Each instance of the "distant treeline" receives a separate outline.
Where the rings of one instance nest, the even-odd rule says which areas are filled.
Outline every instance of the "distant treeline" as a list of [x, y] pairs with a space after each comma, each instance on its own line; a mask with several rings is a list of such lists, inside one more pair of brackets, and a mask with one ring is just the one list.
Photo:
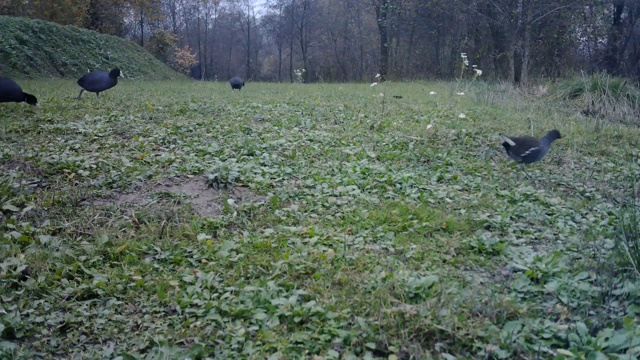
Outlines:
[[[147, 48], [163, 61], [182, 69], [189, 67], [192, 75], [206, 79], [226, 79], [236, 74], [250, 80], [296, 81], [296, 69], [304, 81], [370, 81], [377, 74], [390, 79], [449, 79], [473, 76], [472, 65], [482, 70], [482, 77], [525, 83], [541, 78], [556, 78], [579, 72], [601, 72], [637, 79], [640, 74], [640, 1], [634, 0], [265, 0], [0, 0], [0, 14], [38, 18], [65, 24], [71, 24], [130, 39]], [[461, 53], [466, 53], [469, 64], [463, 71]]]

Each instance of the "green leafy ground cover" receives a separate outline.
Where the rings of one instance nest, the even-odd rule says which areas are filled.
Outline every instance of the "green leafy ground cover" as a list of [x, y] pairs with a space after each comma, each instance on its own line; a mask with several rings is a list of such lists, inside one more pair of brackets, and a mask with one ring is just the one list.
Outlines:
[[123, 68], [125, 77], [151, 79], [177, 79], [182, 77], [141, 47], [127, 40], [114, 36], [106, 35], [73, 26], [64, 26], [45, 21], [5, 16], [0, 16], [0, 75], [11, 77], [63, 77], [78, 78], [88, 71], [97, 69], [108, 70], [117, 67]]
[[[640, 168], [638, 126], [590, 120], [569, 105], [497, 85], [473, 84], [457, 96], [458, 84], [409, 83], [322, 85], [250, 84], [240, 92], [231, 92], [227, 83], [124, 81], [97, 100], [93, 95], [76, 102], [78, 88], [71, 80], [21, 81], [23, 88], [39, 96], [40, 107], [3, 103], [0, 151], [0, 358], [134, 358], [307, 359], [546, 358], [633, 359], [640, 353], [640, 283], [620, 244], [622, 208], [631, 208]], [[538, 136], [556, 126], [563, 134], [543, 161], [528, 167], [529, 179], [504, 155], [498, 134], [529, 134], [529, 117]]]

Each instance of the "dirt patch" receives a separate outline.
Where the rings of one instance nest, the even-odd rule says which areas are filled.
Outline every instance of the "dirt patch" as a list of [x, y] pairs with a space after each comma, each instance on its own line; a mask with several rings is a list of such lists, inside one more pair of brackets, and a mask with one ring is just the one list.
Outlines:
[[211, 217], [220, 215], [224, 206], [224, 202], [227, 198], [231, 198], [239, 205], [245, 203], [253, 203], [263, 201], [265, 197], [257, 194], [245, 187], [236, 187], [225, 191], [212, 189], [206, 185], [204, 177], [196, 177], [180, 183], [175, 181], [175, 179], [167, 179], [161, 182], [147, 186], [143, 186], [135, 192], [130, 193], [116, 194], [112, 198], [98, 199], [92, 203], [98, 206], [120, 205], [131, 204], [145, 206], [152, 206], [155, 204], [165, 204], [172, 201], [179, 201], [180, 204], [189, 203], [194, 210], [201, 216], [206, 217]]
[[43, 172], [40, 168], [30, 162], [23, 161], [11, 159], [6, 161], [7, 162], [0, 163], [0, 170], [5, 173], [14, 170], [22, 171], [22, 172], [35, 175], [39, 175]]

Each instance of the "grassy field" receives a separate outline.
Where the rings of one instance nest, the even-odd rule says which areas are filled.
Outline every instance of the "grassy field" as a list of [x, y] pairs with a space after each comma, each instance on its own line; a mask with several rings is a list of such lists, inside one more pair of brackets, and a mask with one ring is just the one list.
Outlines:
[[[93, 93], [76, 102], [79, 89], [72, 80], [22, 80], [23, 89], [39, 97], [40, 107], [1, 103], [0, 164], [0, 359], [96, 358], [337, 359], [441, 359], [634, 358], [640, 354], [640, 281], [633, 266], [634, 200], [638, 190], [640, 129], [634, 123], [583, 117], [573, 105], [500, 85], [443, 83], [412, 83], [307, 85], [250, 83], [240, 92], [231, 92], [227, 83], [123, 81], [97, 99]], [[504, 153], [498, 134], [530, 135], [532, 123], [536, 137], [555, 127], [564, 135], [542, 161], [527, 168], [530, 179]]]

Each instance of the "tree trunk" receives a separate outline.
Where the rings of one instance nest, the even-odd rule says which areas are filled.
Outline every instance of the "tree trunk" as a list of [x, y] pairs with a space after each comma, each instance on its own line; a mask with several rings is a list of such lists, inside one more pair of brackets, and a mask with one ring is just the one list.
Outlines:
[[177, 24], [177, 12], [175, 0], [172, 0], [170, 4], [170, 13], [172, 25], [173, 34], [177, 36], [178, 35]]
[[382, 0], [382, 2], [375, 8], [376, 12], [377, 23], [379, 31], [380, 37], [380, 52], [379, 69], [380, 81], [385, 81], [387, 77], [389, 58], [388, 29], [388, 9], [389, 9], [391, 0]]
[[[512, 17], [507, 23], [508, 29], [506, 30], [507, 34], [508, 49], [509, 73], [509, 81], [514, 84], [519, 82], [520, 78], [520, 74], [518, 71], [520, 67], [521, 63], [517, 63], [518, 60], [521, 61], [522, 56], [521, 55], [520, 32], [523, 22], [522, 18], [523, 6], [523, 0], [518, 0], [515, 12], [515, 22]], [[517, 59], [518, 55], [521, 59]]]
[[247, 40], [246, 51], [246, 79], [250, 79], [252, 77], [251, 50], [251, 3], [247, 1], [247, 37], [246, 42]]
[[202, 63], [202, 47], [201, 30], [201, 26], [200, 5], [196, 3], [197, 15], [197, 38], [198, 58], [198, 62], [199, 78], [201, 79], [203, 78]]
[[532, 24], [533, 19], [531, 5], [533, 4], [527, 4], [526, 12], [526, 16], [524, 24], [524, 36], [522, 50], [522, 62], [520, 76], [520, 83], [524, 86], [530, 85], [528, 83], [529, 68], [530, 58], [531, 38]]
[[226, 65], [228, 75], [232, 75], [230, 69], [231, 71], [231, 63], [233, 48], [233, 43], [231, 40], [229, 43], [229, 47], [227, 61], [227, 67]]
[[290, 82], [292, 83], [294, 82], [293, 73], [293, 57], [294, 39], [293, 35], [295, 19], [295, 0], [292, 0], [290, 8], [290, 31], [289, 35], [290, 39], [289, 50], [290, 50], [289, 59], [289, 72]]
[[407, 71], [404, 74], [404, 76], [411, 75], [414, 79], [417, 74], [413, 59], [414, 59], [416, 54], [415, 49], [415, 40], [417, 20], [413, 16], [412, 18], [409, 39], [407, 49], [405, 52], [405, 66]]
[[[189, 25], [187, 7], [184, 1], [185, 0], [182, 0], [181, 6], [182, 8], [182, 13], [185, 30], [185, 34], [189, 34]], [[188, 36], [185, 39], [185, 44], [191, 46]]]
[[612, 24], [608, 34], [605, 52], [603, 62], [604, 68], [608, 73], [615, 74], [619, 71], [619, 59], [621, 54], [620, 49], [620, 43], [619, 45], [622, 29], [622, 16], [625, 6], [625, 0], [614, 0], [613, 3]]
[[282, 82], [282, 68], [283, 64], [282, 59], [283, 47], [282, 32], [284, 19], [283, 18], [283, 8], [279, 6], [278, 11], [277, 37], [278, 36], [277, 42], [278, 58], [278, 82]]
[[215, 41], [217, 33], [218, 11], [218, 7], [220, 3], [219, 1], [214, 1], [214, 16], [212, 28], [212, 32], [211, 51], [212, 53], [210, 59], [210, 73], [212, 77], [216, 78], [218, 74], [218, 70], [216, 64], [218, 63], [214, 62], [215, 47], [216, 43]]
[[279, 44], [278, 49], [278, 82], [282, 82], [282, 48]]
[[144, 47], [144, 10], [142, 9], [140, 9], [140, 17], [139, 21], [140, 31], [141, 36], [140, 37], [140, 46], [143, 47]]
[[308, 83], [308, 77], [310, 73], [308, 63], [308, 39], [307, 32], [308, 0], [302, 0], [302, 10], [300, 16], [300, 20], [298, 29], [299, 31], [299, 40], [302, 59], [304, 72], [303, 73], [303, 81]]
[[209, 39], [209, 29], [210, 9], [208, 1], [202, 5], [205, 6], [204, 21], [204, 34], [203, 49], [204, 55], [203, 57], [204, 61], [202, 79], [205, 79], [209, 77], [208, 72], [209, 74], [209, 63], [208, 59], [209, 45], [208, 47]]
[[359, 8], [355, 8], [356, 17], [356, 21], [358, 32], [358, 44], [359, 42], [358, 51], [357, 57], [358, 55], [358, 72], [357, 79], [362, 80], [364, 77], [365, 66], [364, 63], [364, 39], [363, 34], [361, 13]]

